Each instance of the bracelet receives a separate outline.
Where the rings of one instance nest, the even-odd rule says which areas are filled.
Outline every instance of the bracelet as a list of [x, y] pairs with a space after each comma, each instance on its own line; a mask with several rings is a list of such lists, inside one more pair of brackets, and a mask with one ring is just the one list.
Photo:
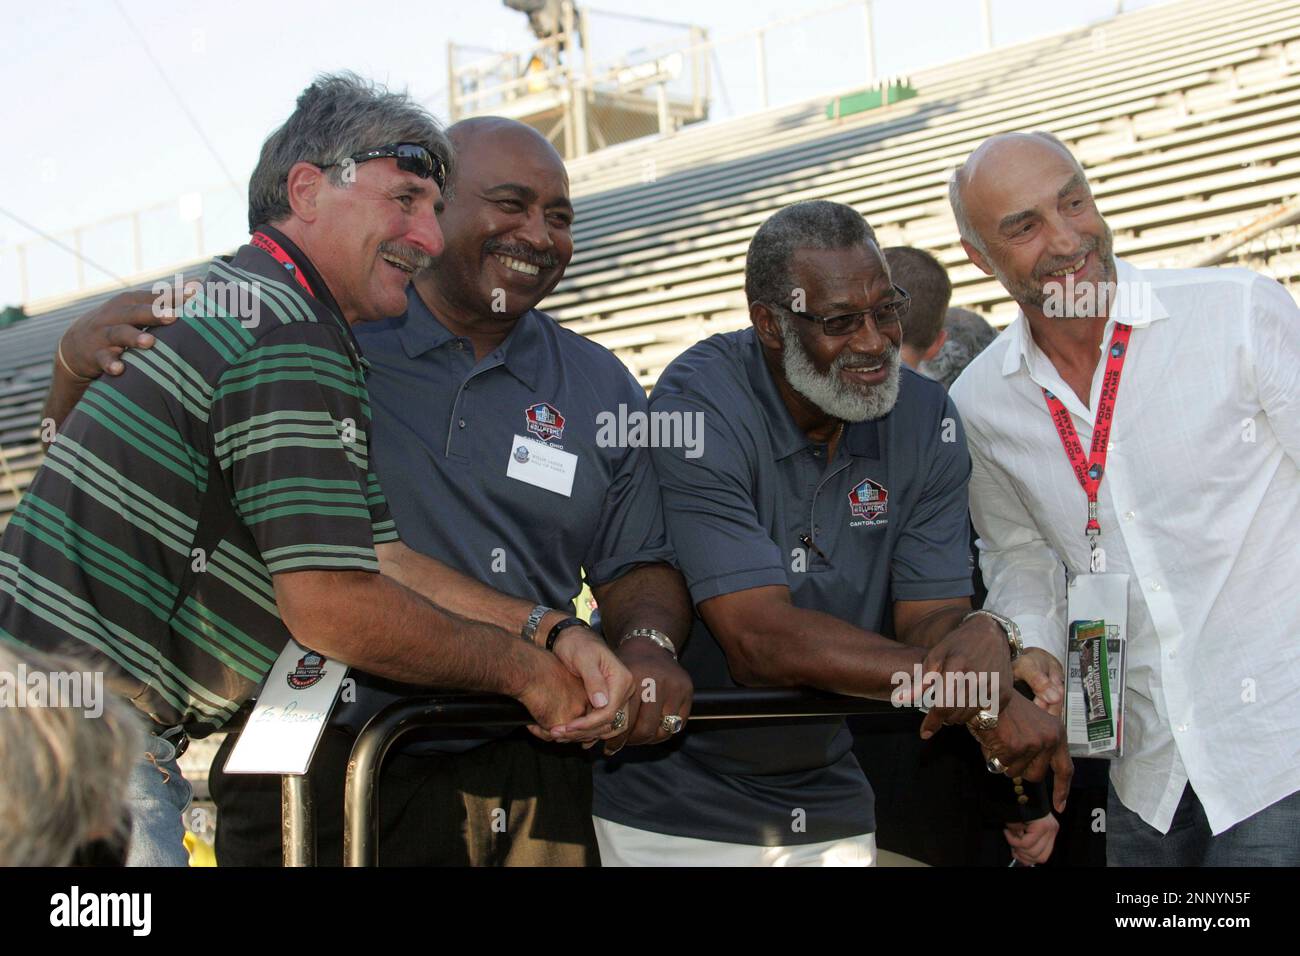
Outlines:
[[544, 617], [551, 609], [544, 605], [539, 604], [532, 609], [526, 621], [521, 630], [521, 637], [526, 641], [530, 643], [535, 643], [535, 638], [538, 627], [541, 621]]
[[56, 354], [58, 363], [75, 379], [79, 382], [93, 382], [95, 378], [81, 376], [73, 370], [67, 362], [62, 353], [62, 339], [60, 339], [57, 348]]
[[963, 624], [974, 616], [984, 616], [993, 620], [1004, 632], [1007, 641], [1011, 662], [1016, 661], [1024, 652], [1024, 647], [1019, 627], [1012, 619], [986, 609], [976, 609], [966, 614], [962, 619]]
[[547, 651], [554, 652], [554, 646], [561, 632], [566, 629], [572, 627], [590, 627], [587, 623], [575, 617], [569, 617], [563, 619], [552, 627], [548, 635], [545, 645]]
[[630, 640], [634, 638], [645, 638], [671, 655], [676, 662], [677, 653], [674, 645], [670, 638], [662, 632], [652, 628], [636, 628], [627, 633], [619, 642], [618, 647], [620, 648]]

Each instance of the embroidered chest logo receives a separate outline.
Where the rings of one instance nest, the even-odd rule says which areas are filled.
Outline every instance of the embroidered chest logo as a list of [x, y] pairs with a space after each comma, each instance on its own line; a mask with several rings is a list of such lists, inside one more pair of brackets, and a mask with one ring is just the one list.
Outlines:
[[312, 686], [320, 681], [325, 674], [324, 666], [326, 659], [321, 655], [315, 652], [309, 652], [299, 660], [295, 669], [287, 675], [287, 681], [290, 687], [297, 689], [304, 689]]
[[849, 522], [851, 527], [880, 525], [887, 521], [886, 517], [889, 493], [884, 486], [870, 479], [865, 479], [852, 489], [848, 496], [851, 515], [858, 520]]
[[543, 441], [562, 439], [565, 425], [565, 417], [553, 406], [548, 403], [542, 402], [529, 407], [525, 410], [527, 431], [535, 435]]

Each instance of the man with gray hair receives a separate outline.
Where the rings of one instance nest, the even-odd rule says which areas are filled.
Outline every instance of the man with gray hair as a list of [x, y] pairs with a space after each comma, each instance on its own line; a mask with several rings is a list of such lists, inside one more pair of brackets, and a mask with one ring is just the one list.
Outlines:
[[948, 309], [944, 323], [944, 336], [940, 347], [933, 356], [921, 362], [917, 367], [924, 374], [950, 388], [964, 369], [997, 337], [998, 331], [979, 314], [965, 308], [953, 307]]
[[465, 617], [487, 600], [524, 620], [532, 604], [501, 602], [493, 591], [402, 545], [369, 458], [370, 414], [363, 357], [351, 326], [403, 313], [409, 279], [444, 249], [437, 218], [452, 149], [434, 120], [408, 98], [344, 74], [321, 77], [304, 92], [288, 121], [267, 140], [250, 181], [250, 241], [229, 260], [215, 259], [201, 288], [174, 323], [155, 332], [152, 348], [126, 353], [122, 374], [85, 386], [91, 372], [72, 367], [60, 348], [51, 406], [71, 410], [0, 542], [0, 638], [43, 649], [77, 649], [113, 678], [147, 720], [149, 748], [131, 773], [132, 864], [185, 865], [180, 816], [190, 795], [175, 761], [188, 738], [218, 731], [246, 704], [291, 638], [323, 657], [393, 680], [506, 694], [523, 702], [544, 732], [590, 713], [606, 724], [633, 691], [630, 674], [606, 646], [582, 626], [558, 628], [549, 653], [502, 630], [505, 620], [477, 624]]
[[[781, 209], [760, 227], [747, 253], [746, 291], [752, 328], [714, 336], [687, 350], [666, 369], [651, 397], [652, 411], [701, 415], [706, 436], [698, 458], [668, 447], [653, 450], [669, 531], [698, 613], [682, 662], [699, 686], [800, 686], [931, 707], [920, 729], [927, 739], [944, 723], [980, 722], [1007, 769], [1040, 780], [1051, 761], [1062, 798], [1071, 772], [1057, 722], [1012, 691], [1013, 643], [997, 615], [971, 612], [966, 492], [969, 464], [960, 424], [941, 387], [900, 366], [899, 344], [908, 295], [893, 283], [871, 228], [852, 207], [816, 200]], [[596, 774], [597, 833], [604, 865], [873, 865], [875, 856], [872, 798], [842, 717], [715, 729], [692, 725], [678, 742], [613, 757]], [[968, 695], [939, 692], [964, 675], [978, 688]], [[882, 634], [892, 613], [894, 640]]]
[[1040, 672], [1030, 681], [1043, 703], [1059, 713], [1071, 623], [1100, 620], [1125, 631], [1123, 753], [1111, 762], [1106, 837], [1110, 865], [1300, 865], [1300, 785], [1297, 632], [1300, 628], [1300, 557], [1295, 538], [1300, 502], [1300, 309], [1280, 284], [1246, 269], [1142, 269], [1115, 257], [1113, 238], [1079, 162], [1054, 135], [1037, 132], [1001, 134], [983, 142], [954, 174], [949, 192], [965, 249], [973, 264], [1000, 281], [1021, 308], [1016, 320], [960, 377], [950, 391], [969, 428], [972, 458], [971, 507], [991, 602], [1016, 619]]

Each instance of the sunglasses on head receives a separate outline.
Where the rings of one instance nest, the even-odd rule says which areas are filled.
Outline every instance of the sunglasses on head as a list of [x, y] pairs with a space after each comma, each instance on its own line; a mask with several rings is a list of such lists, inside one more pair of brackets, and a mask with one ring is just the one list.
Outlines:
[[[398, 143], [383, 146], [353, 154], [348, 158], [357, 165], [370, 160], [384, 158], [395, 158], [398, 169], [426, 179], [433, 179], [441, 190], [445, 190], [446, 168], [443, 162], [422, 145], [408, 143]], [[323, 169], [342, 165], [342, 162], [318, 166]]]

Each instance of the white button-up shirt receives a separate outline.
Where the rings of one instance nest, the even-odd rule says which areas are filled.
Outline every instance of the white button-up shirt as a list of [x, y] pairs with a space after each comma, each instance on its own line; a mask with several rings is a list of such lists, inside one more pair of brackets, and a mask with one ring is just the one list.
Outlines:
[[1086, 408], [1035, 343], [1023, 313], [969, 366], [950, 391], [966, 426], [973, 465], [970, 495], [989, 607], [1016, 619], [1027, 645], [1042, 648], [1064, 661], [1067, 636], [1065, 574], [1088, 573], [1087, 504], [1047, 411], [1043, 386], [1064, 402], [1087, 454], [1105, 367], [1104, 355], [1117, 319], [1134, 326], [1119, 390], [1098, 507], [1107, 571], [1130, 574], [1124, 757], [1114, 762], [1110, 776], [1123, 803], [1160, 831], [1167, 833], [1185, 784], [1190, 781], [1215, 835], [1300, 789], [1300, 310], [1280, 284], [1245, 269], [1140, 270], [1122, 261], [1117, 264], [1121, 292], [1107, 325]]

